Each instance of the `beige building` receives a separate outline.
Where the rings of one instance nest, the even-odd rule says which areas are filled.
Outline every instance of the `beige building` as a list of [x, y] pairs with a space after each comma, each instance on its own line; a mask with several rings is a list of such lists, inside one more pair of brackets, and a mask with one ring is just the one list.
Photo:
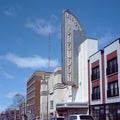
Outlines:
[[40, 119], [43, 120], [47, 120], [48, 118], [48, 93], [49, 95], [48, 88], [48, 82], [50, 75], [43, 75], [41, 80], [41, 84], [39, 85], [41, 85], [40, 90]]
[[[62, 72], [61, 67], [56, 68], [53, 73], [48, 80], [48, 97], [44, 98], [44, 103], [46, 99], [47, 100], [48, 100], [48, 118], [62, 115], [63, 116], [67, 117], [69, 114], [78, 113], [87, 113], [88, 111], [88, 59], [90, 55], [97, 51], [97, 47], [98, 41], [95, 39], [86, 39], [86, 40], [82, 42], [79, 46], [78, 51], [78, 57], [77, 55], [78, 61], [78, 82], [77, 86], [72, 86], [68, 84], [63, 83], [62, 78]], [[45, 86], [42, 88], [47, 89]], [[94, 48], [93, 46], [94, 44]], [[47, 103], [47, 101], [45, 102]]]
[[53, 116], [57, 115], [56, 108], [56, 104], [60, 102], [60, 103], [63, 102], [63, 103], [66, 102], [67, 97], [68, 99], [68, 94], [66, 93], [67, 89], [67, 86], [64, 85], [61, 80], [61, 67], [57, 67], [54, 71], [50, 76], [43, 75], [41, 80], [40, 95], [40, 119], [42, 120], [46, 120], [50, 118], [52, 116]]
[[62, 103], [66, 102], [67, 98], [68, 100], [68, 95], [70, 95], [66, 92], [68, 92], [67, 90], [67, 86], [62, 83], [61, 74], [61, 67], [57, 67], [54, 71], [52, 75], [50, 76], [48, 84], [48, 89], [49, 93], [48, 98], [49, 103], [48, 101], [48, 107], [49, 115], [53, 115], [53, 116], [57, 115], [56, 106], [57, 103]]

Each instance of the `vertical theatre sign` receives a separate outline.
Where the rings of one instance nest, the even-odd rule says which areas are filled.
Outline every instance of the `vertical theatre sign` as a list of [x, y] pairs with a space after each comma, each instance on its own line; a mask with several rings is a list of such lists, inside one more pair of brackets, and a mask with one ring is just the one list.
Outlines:
[[75, 16], [68, 10], [67, 10], [63, 12], [62, 23], [62, 79], [63, 83], [71, 86], [77, 86], [78, 84], [78, 48], [82, 41], [85, 40], [85, 35], [81, 26], [79, 22]]

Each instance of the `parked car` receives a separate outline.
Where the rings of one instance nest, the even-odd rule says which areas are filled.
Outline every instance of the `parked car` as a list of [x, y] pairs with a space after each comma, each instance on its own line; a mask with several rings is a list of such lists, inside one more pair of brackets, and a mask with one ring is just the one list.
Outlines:
[[63, 116], [59, 116], [55, 119], [58, 120], [64, 120], [64, 117]]
[[69, 115], [68, 118], [68, 120], [94, 120], [92, 116], [91, 115], [83, 114], [72, 114], [74, 115]]

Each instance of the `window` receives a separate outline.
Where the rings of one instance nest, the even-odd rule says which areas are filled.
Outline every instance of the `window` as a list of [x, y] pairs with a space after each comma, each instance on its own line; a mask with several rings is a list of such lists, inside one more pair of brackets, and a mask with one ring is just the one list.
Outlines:
[[77, 116], [70, 116], [70, 119], [68, 120], [77, 120]]
[[108, 61], [107, 62], [107, 75], [109, 75], [113, 73], [118, 72], [118, 66], [117, 61], [117, 57], [116, 57]]
[[97, 87], [93, 87], [92, 92], [92, 100], [95, 100], [100, 99], [100, 87], [98, 85]]
[[94, 68], [92, 68], [92, 80], [95, 80], [100, 78], [100, 75], [99, 66], [98, 66]]
[[50, 103], [50, 109], [53, 109], [53, 100], [51, 100]]
[[82, 115], [84, 116], [80, 116], [80, 120], [93, 120], [92, 116], [86, 115]]
[[112, 82], [108, 83], [107, 97], [112, 97], [120, 95], [119, 94], [118, 81], [119, 80]]

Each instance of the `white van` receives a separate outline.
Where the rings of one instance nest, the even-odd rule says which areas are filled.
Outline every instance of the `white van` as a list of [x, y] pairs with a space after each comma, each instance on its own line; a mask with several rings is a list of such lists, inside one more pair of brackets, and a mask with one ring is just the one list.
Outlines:
[[91, 115], [83, 114], [72, 114], [74, 115], [69, 115], [68, 118], [68, 120], [94, 120], [92, 116]]

